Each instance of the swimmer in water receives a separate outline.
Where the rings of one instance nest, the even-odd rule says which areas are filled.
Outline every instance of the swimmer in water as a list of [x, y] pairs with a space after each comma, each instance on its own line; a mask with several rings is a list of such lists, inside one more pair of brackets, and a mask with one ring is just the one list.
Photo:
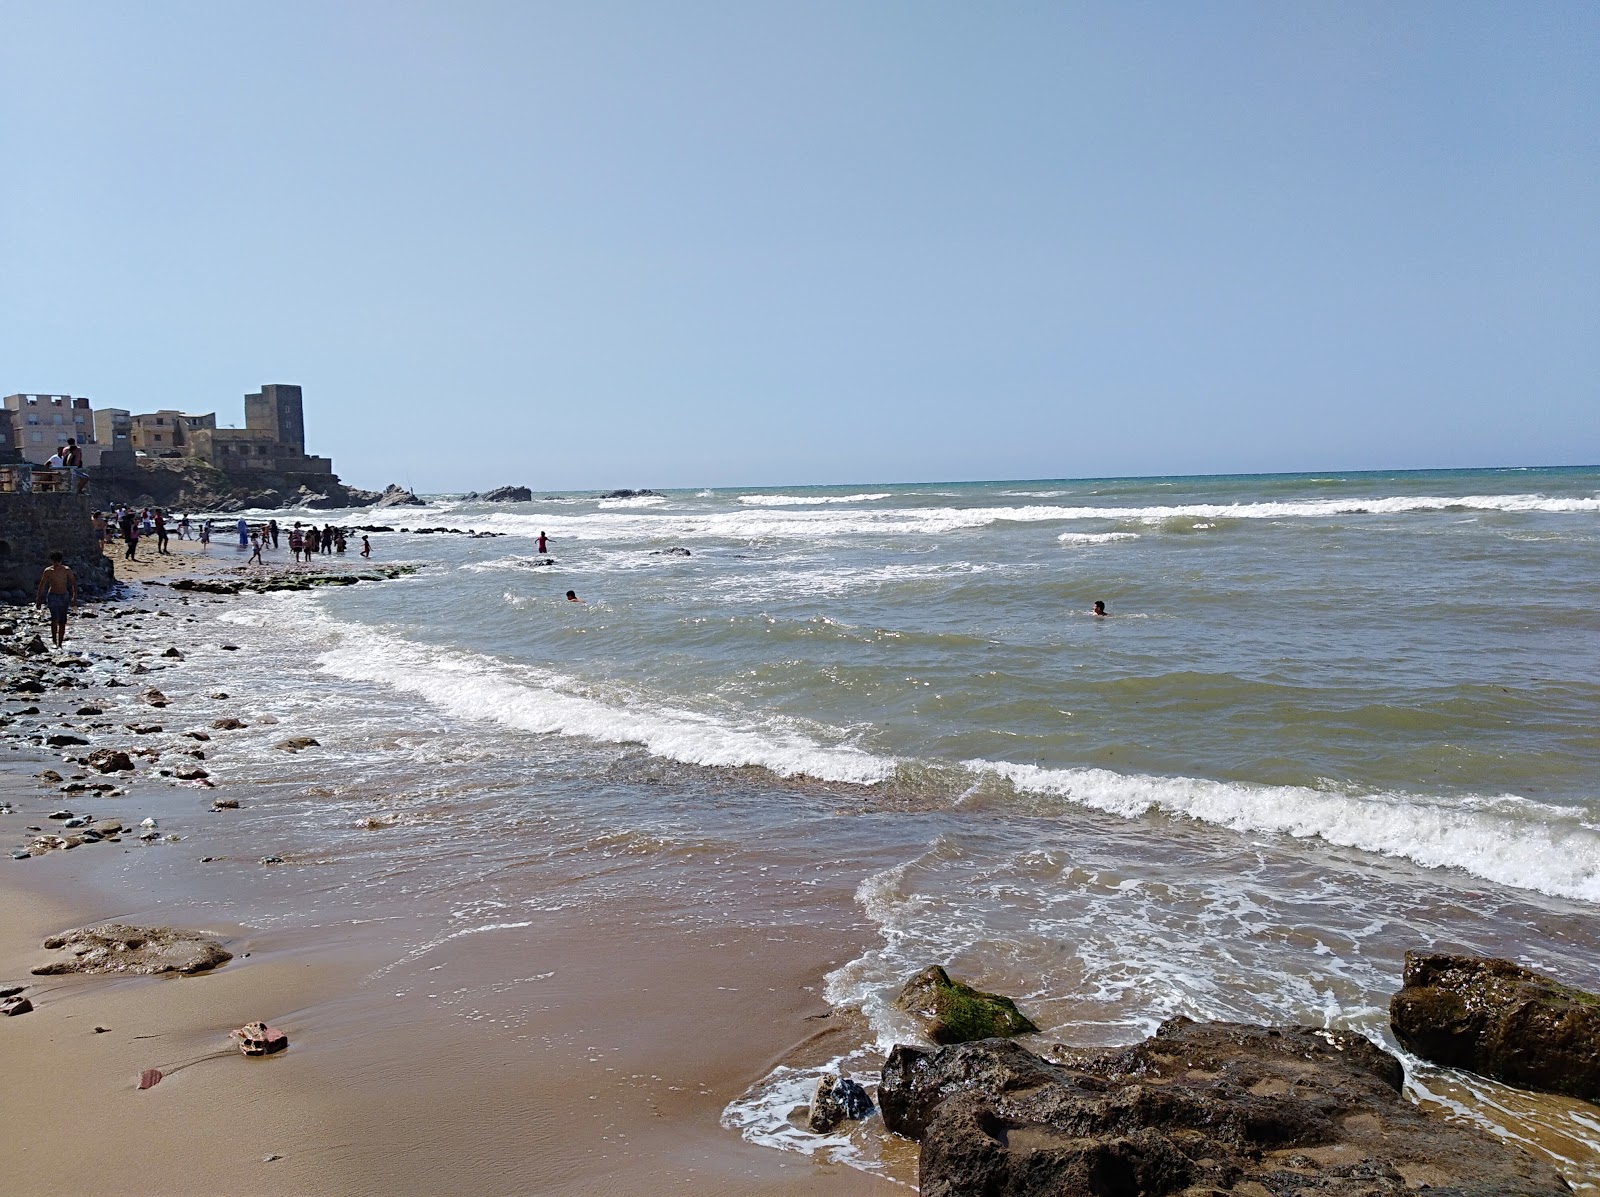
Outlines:
[[1104, 617], [1108, 615], [1103, 600], [1096, 600], [1093, 605], [1093, 614], [1098, 617]]
[[568, 602], [584, 603], [584, 600], [580, 599], [573, 590], [568, 590], [566, 593], [566, 598]]

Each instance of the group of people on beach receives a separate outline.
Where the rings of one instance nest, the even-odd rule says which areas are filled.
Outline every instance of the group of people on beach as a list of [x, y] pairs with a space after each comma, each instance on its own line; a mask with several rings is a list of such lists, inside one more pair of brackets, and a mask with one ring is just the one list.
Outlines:
[[[202, 549], [208, 549], [212, 538], [214, 520], [203, 519], [194, 530], [187, 512], [174, 523], [164, 509], [121, 507], [110, 513], [93, 512], [92, 521], [97, 541], [105, 548], [120, 539], [124, 545], [124, 560], [137, 561], [137, 546], [142, 538], [155, 537], [157, 554], [170, 555], [169, 542], [174, 530], [179, 540], [188, 540], [193, 530]], [[303, 559], [309, 564], [314, 554], [344, 554], [348, 546], [346, 529], [328, 524], [321, 528], [296, 521], [289, 531], [289, 546], [297, 563]], [[264, 564], [263, 549], [279, 549], [282, 530], [275, 518], [253, 525], [241, 516], [234, 525], [239, 549], [251, 549], [250, 562]], [[368, 536], [362, 535], [361, 557], [371, 557], [371, 548]]]

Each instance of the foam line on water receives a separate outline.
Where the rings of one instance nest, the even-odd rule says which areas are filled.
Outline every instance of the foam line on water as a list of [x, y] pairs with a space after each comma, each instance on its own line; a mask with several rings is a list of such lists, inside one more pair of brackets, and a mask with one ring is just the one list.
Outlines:
[[1132, 819], [1155, 809], [1239, 831], [1279, 833], [1410, 860], [1425, 867], [1455, 867], [1492, 882], [1600, 903], [1600, 830], [1587, 823], [1578, 811], [1512, 795], [1439, 800], [1414, 795], [1382, 794], [1359, 795], [1294, 786], [1257, 786], [1182, 777], [1129, 776], [1102, 769], [1051, 769], [1030, 765], [975, 760], [964, 763], [971, 771], [1002, 776], [1020, 790], [1063, 798], [1074, 803]]
[[[975, 783], [998, 777], [1023, 793], [1050, 797], [1133, 820], [1155, 810], [1242, 832], [1283, 834], [1410, 860], [1425, 867], [1453, 867], [1500, 884], [1600, 903], [1600, 831], [1575, 810], [1511, 795], [1444, 798], [1413, 794], [1351, 792], [1121, 773], [1095, 768], [1053, 768], [999, 761], [942, 762], [945, 770], [963, 769]], [[610, 744], [640, 744], [654, 755], [692, 765], [720, 768], [761, 767], [779, 775], [868, 786], [890, 779], [900, 769], [940, 768], [941, 762], [906, 760], [823, 739], [844, 733], [816, 724], [757, 713], [732, 717], [631, 698], [612, 703], [590, 695], [579, 680], [463, 650], [425, 646], [378, 629], [322, 617], [337, 642], [317, 659], [320, 666], [339, 677], [382, 684], [421, 697], [461, 718], [498, 723], [532, 733], [578, 737]]]
[[1071, 546], [1089, 546], [1141, 539], [1139, 534], [1130, 532], [1086, 533], [1063, 532], [1057, 538], [1059, 542]]
[[1120, 507], [1038, 503], [1021, 506], [866, 507], [860, 502], [826, 504], [810, 498], [794, 504], [745, 504], [744, 499], [801, 498], [797, 496], [742, 496], [738, 507], [726, 510], [684, 510], [659, 497], [602, 501], [607, 510], [578, 514], [523, 515], [507, 511], [453, 519], [455, 523], [532, 538], [544, 529], [554, 537], [582, 541], [650, 540], [656, 538], [746, 540], [773, 538], [818, 542], [841, 536], [938, 535], [987, 527], [999, 523], [1042, 523], [1087, 520], [1156, 524], [1175, 519], [1287, 520], [1358, 516], [1391, 516], [1460, 510], [1528, 514], [1600, 515], [1600, 498], [1555, 498], [1534, 494], [1478, 496], [1403, 496], [1218, 504], [1211, 503]]
[[509, 666], [477, 653], [424, 646], [377, 630], [328, 619], [328, 624], [339, 633], [338, 644], [319, 655], [318, 665], [339, 677], [382, 684], [423, 698], [461, 718], [496, 722], [532, 733], [579, 737], [610, 744], [639, 744], [655, 755], [693, 765], [729, 768], [760, 766], [780, 776], [803, 776], [859, 784], [872, 784], [889, 776], [895, 762], [846, 745], [825, 745], [780, 718], [734, 722], [696, 711], [642, 703], [614, 705], [585, 694], [577, 680], [551, 672]]
[[753, 506], [788, 506], [845, 504], [877, 501], [891, 497], [888, 492], [855, 494], [842, 496], [805, 496], [781, 494], [775, 495], [740, 495], [737, 500], [742, 504]]

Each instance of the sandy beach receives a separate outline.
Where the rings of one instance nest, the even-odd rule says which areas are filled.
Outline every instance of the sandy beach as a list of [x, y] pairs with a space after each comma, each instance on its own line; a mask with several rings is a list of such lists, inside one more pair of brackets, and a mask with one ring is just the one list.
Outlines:
[[[286, 871], [261, 864], [257, 799], [271, 786], [227, 785], [242, 810], [209, 813], [214, 791], [143, 767], [112, 796], [60, 792], [43, 770], [75, 771], [58, 753], [28, 744], [31, 717], [17, 716], [1, 765], [13, 811], [0, 817], [9, 841], [24, 841], [60, 807], [132, 824], [149, 814], [176, 839], [142, 844], [130, 836], [6, 863], [0, 897], [9, 913], [0, 936], [0, 981], [28, 983], [33, 1012], [0, 1021], [9, 1081], [0, 1102], [8, 1142], [6, 1191], [19, 1194], [214, 1193], [874, 1193], [900, 1187], [851, 1169], [752, 1146], [718, 1122], [725, 1105], [799, 1045], [828, 1039], [834, 1019], [818, 992], [823, 973], [860, 949], [857, 929], [797, 936], [672, 925], [646, 902], [621, 896], [598, 921], [591, 912], [547, 912], [518, 930], [519, 966], [539, 982], [537, 1003], [518, 1032], [444, 1014], [428, 990], [403, 986], [376, 921], [326, 874], [285, 886]], [[29, 976], [29, 969], [53, 958], [39, 945], [52, 932], [107, 920], [205, 931], [222, 940], [234, 959], [211, 972], [189, 977]], [[166, 620], [192, 618], [188, 596], [137, 584], [129, 602], [90, 604], [93, 619], [76, 619], [68, 648], [108, 650], [117, 610], [138, 610], [156, 632], [136, 637], [151, 659], [165, 646]], [[183, 576], [249, 575], [229, 547], [172, 541], [173, 555], [117, 569], [144, 585]], [[8, 713], [39, 706], [39, 722], [65, 728], [81, 704], [116, 700], [128, 711], [131, 689], [10, 696]], [[425, 970], [443, 969], [459, 989], [501, 948], [483, 935], [440, 947]], [[230, 1047], [228, 1030], [258, 1018], [284, 1030], [290, 1049], [265, 1059], [246, 1059]], [[135, 1085], [144, 1069], [161, 1068], [165, 1079], [145, 1092]], [[153, 680], [177, 694], [181, 661]], [[210, 762], [228, 752], [215, 738], [203, 746]], [[215, 613], [231, 600], [195, 595]], [[161, 718], [183, 718], [178, 697]], [[302, 899], [316, 917], [292, 917]]]

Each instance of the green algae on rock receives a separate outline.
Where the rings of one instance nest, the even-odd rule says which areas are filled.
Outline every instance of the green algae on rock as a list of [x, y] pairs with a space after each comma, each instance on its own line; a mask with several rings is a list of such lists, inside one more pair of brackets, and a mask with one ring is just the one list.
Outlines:
[[935, 965], [921, 971], [908, 981], [897, 998], [895, 1005], [920, 1019], [929, 1038], [937, 1044], [945, 1045], [1036, 1032], [1039, 1028], [1018, 1010], [1013, 1000], [1002, 995], [984, 992], [950, 978], [943, 968]]

